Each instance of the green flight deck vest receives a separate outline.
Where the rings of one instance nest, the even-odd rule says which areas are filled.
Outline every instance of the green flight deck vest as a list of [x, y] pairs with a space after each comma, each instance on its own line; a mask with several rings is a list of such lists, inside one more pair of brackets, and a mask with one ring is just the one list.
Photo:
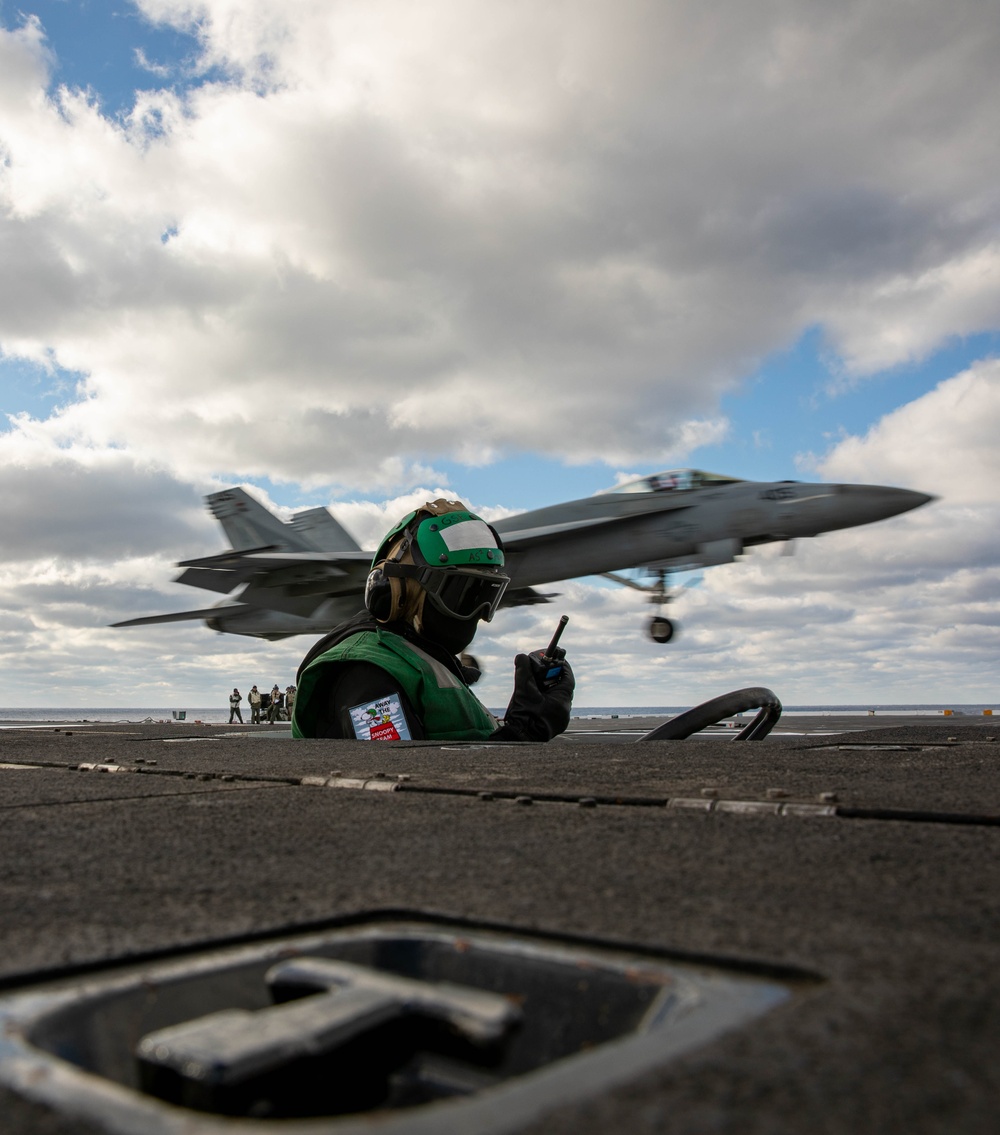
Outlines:
[[292, 723], [292, 736], [298, 738], [316, 736], [316, 707], [312, 703], [315, 690], [328, 667], [343, 667], [358, 662], [371, 663], [386, 671], [405, 693], [420, 718], [428, 740], [485, 740], [498, 728], [500, 723], [482, 704], [465, 684], [443, 664], [397, 634], [381, 629], [355, 633], [337, 643], [308, 663], [299, 678]]

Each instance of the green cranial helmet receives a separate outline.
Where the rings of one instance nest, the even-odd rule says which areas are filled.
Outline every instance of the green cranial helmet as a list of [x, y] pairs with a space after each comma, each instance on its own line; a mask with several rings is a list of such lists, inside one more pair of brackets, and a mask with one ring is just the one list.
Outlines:
[[373, 576], [379, 568], [383, 577], [413, 580], [422, 588], [430, 603], [448, 617], [463, 620], [481, 618], [490, 622], [510, 580], [502, 570], [505, 563], [502, 544], [496, 530], [459, 502], [441, 499], [427, 504], [410, 514], [392, 529], [383, 540], [373, 562]]

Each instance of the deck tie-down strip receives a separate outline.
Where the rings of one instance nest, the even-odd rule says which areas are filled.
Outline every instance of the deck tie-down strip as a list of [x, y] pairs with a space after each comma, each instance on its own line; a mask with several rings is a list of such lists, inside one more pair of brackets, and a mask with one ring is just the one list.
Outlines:
[[524, 805], [536, 802], [595, 807], [599, 805], [693, 810], [701, 812], [729, 812], [739, 814], [795, 815], [809, 817], [837, 816], [836, 805], [823, 804], [746, 800], [729, 800], [685, 798], [605, 796], [584, 796], [554, 793], [521, 793], [512, 791], [468, 789], [417, 785], [406, 779], [401, 781], [379, 776], [360, 778], [338, 776], [324, 777], [303, 777], [300, 783], [304, 786], [391, 792], [405, 791], [436, 795], [456, 795], [487, 800], [509, 800]]
[[656, 797], [584, 795], [542, 792], [527, 793], [510, 790], [487, 790], [414, 784], [407, 776], [397, 780], [379, 774], [366, 778], [335, 775], [328, 777], [304, 777], [300, 782], [303, 786], [470, 797], [485, 800], [507, 800], [520, 804], [545, 803], [566, 804], [584, 807], [609, 806], [659, 808], [668, 810], [745, 815], [769, 815], [797, 817], [886, 820], [1000, 827], [1000, 815], [943, 812], [910, 809], [854, 807], [836, 804], [765, 800], [732, 800], [711, 798]]
[[585, 795], [542, 792], [527, 793], [510, 790], [489, 790], [414, 784], [407, 773], [392, 777], [380, 773], [369, 777], [346, 777], [342, 775], [294, 777], [262, 774], [211, 773], [152, 768], [148, 764], [132, 766], [93, 762], [74, 764], [34, 761], [31, 767], [53, 767], [86, 772], [161, 775], [204, 781], [247, 782], [368, 791], [421, 793], [427, 795], [470, 797], [486, 801], [506, 800], [525, 805], [537, 802], [589, 807], [604, 806], [658, 808], [676, 812], [719, 813], [742, 815], [769, 815], [808, 818], [832, 818], [948, 824], [952, 825], [1000, 827], [1000, 815], [899, 808], [867, 808], [840, 804], [766, 800], [735, 800], [705, 798]]

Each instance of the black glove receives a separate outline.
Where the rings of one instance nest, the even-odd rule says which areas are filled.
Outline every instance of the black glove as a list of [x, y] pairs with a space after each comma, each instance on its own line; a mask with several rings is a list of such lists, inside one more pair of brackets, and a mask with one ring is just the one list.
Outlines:
[[463, 652], [457, 657], [462, 670], [462, 675], [466, 685], [470, 686], [478, 682], [482, 676], [482, 669], [480, 663], [475, 657], [468, 653]]
[[547, 741], [565, 730], [569, 723], [575, 680], [570, 665], [563, 658], [561, 675], [545, 689], [539, 685], [538, 670], [528, 655], [519, 653], [514, 659], [515, 671], [514, 690], [505, 714], [504, 724], [493, 735], [494, 740]]

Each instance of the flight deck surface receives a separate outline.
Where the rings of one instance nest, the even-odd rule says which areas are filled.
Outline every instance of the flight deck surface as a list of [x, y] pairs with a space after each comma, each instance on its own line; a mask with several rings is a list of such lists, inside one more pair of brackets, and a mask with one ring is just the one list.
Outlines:
[[[818, 718], [787, 717], [766, 741], [736, 744], [723, 728], [706, 737], [636, 745], [600, 734], [611, 722], [593, 722], [547, 746], [293, 741], [281, 730], [183, 724], [69, 725], [0, 731], [0, 844], [5, 864], [0, 931], [0, 998], [54, 977], [67, 982], [102, 967], [353, 922], [368, 914], [446, 919], [515, 936], [565, 938], [596, 949], [633, 948], [742, 973], [790, 975], [790, 997], [755, 1019], [596, 1092], [579, 1089], [518, 1122], [518, 1131], [993, 1132], [1000, 1104], [1000, 965], [1000, 726], [985, 718]], [[0, 1132], [98, 1131], [92, 1121], [0, 1085]]]

